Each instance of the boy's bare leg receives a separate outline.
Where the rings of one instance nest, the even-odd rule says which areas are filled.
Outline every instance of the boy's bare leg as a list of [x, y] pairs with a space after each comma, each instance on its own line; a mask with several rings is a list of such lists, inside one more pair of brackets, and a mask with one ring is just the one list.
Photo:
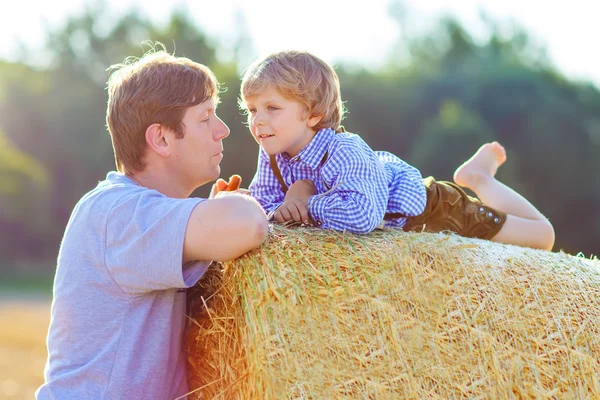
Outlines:
[[541, 248], [550, 250], [554, 243], [554, 230], [549, 222], [529, 201], [509, 187], [498, 181], [495, 177], [498, 167], [506, 161], [506, 151], [498, 142], [486, 143], [468, 160], [455, 171], [454, 180], [456, 184], [470, 189], [487, 205], [507, 214], [507, 220], [499, 232], [492, 240], [500, 242], [530, 247]]

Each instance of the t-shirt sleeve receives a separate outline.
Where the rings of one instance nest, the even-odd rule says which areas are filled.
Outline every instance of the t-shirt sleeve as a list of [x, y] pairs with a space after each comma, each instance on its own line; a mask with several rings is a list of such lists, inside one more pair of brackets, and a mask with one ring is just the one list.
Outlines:
[[119, 199], [111, 209], [107, 217], [105, 250], [105, 265], [113, 280], [124, 291], [133, 296], [150, 291], [189, 287], [194, 285], [206, 270], [211, 262], [207, 260], [201, 260], [183, 265], [183, 246], [188, 221], [194, 208], [205, 199], [198, 198], [178, 199], [168, 198], [155, 191], [143, 191]]

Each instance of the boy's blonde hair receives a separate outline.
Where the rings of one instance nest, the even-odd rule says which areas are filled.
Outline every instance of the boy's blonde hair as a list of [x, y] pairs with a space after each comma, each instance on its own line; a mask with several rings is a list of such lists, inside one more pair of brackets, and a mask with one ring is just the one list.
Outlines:
[[338, 129], [344, 116], [345, 111], [341, 98], [339, 79], [333, 68], [328, 64], [314, 55], [305, 51], [289, 50], [271, 54], [249, 66], [242, 78], [240, 107], [245, 108], [244, 99], [256, 95], [271, 85], [275, 88], [284, 96], [304, 104], [308, 112], [308, 116], [323, 116], [314, 128], [317, 131], [324, 128]]
[[108, 100], [106, 118], [107, 126], [112, 140], [117, 170], [126, 173], [143, 170], [146, 164], [144, 158], [146, 146], [145, 133], [150, 125], [157, 123], [175, 132], [177, 138], [182, 138], [185, 130], [182, 120], [188, 108], [213, 98], [218, 101], [219, 85], [212, 71], [207, 67], [183, 57], [176, 57], [166, 52], [164, 46], [159, 44], [163, 49], [157, 51], [155, 45], [141, 58], [129, 57], [122, 63], [111, 66], [108, 70], [113, 70], [108, 81]]

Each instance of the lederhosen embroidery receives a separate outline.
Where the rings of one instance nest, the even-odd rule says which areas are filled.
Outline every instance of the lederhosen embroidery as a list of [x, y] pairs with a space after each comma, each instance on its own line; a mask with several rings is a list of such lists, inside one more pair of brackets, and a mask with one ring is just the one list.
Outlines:
[[[287, 193], [288, 187], [285, 183], [279, 168], [277, 164], [276, 159], [274, 155], [270, 155], [269, 159], [271, 168], [275, 176], [280, 184], [282, 189], [284, 193]], [[389, 220], [399, 218], [407, 218], [409, 217], [402, 213], [386, 213], [384, 216], [384, 220]], [[320, 168], [324, 165], [328, 158], [328, 152], [327, 150], [319, 165]], [[342, 132], [346, 132], [344, 127], [340, 126], [335, 132], [336, 134]], [[329, 185], [324, 181], [323, 182], [328, 191], [330, 189]]]

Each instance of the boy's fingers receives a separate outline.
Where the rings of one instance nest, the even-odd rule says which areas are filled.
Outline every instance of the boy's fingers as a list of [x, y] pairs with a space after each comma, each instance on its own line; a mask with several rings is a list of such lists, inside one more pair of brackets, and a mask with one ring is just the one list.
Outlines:
[[229, 181], [227, 185], [227, 191], [234, 191], [239, 189], [242, 180], [240, 175], [234, 174], [229, 179]]
[[301, 216], [300, 211], [297, 204], [295, 203], [290, 205], [289, 210], [291, 216], [291, 220], [292, 219], [297, 222], [301, 222]]
[[281, 216], [283, 220], [279, 222], [284, 222], [288, 221], [292, 219], [292, 217], [287, 207], [284, 205], [279, 209], [279, 213]]
[[286, 222], [282, 215], [280, 211], [278, 210], [274, 215], [275, 220], [280, 223]]
[[300, 204], [298, 208], [300, 213], [301, 218], [301, 222], [305, 223], [305, 224], [309, 223], [308, 213], [308, 209], [304, 204]]

